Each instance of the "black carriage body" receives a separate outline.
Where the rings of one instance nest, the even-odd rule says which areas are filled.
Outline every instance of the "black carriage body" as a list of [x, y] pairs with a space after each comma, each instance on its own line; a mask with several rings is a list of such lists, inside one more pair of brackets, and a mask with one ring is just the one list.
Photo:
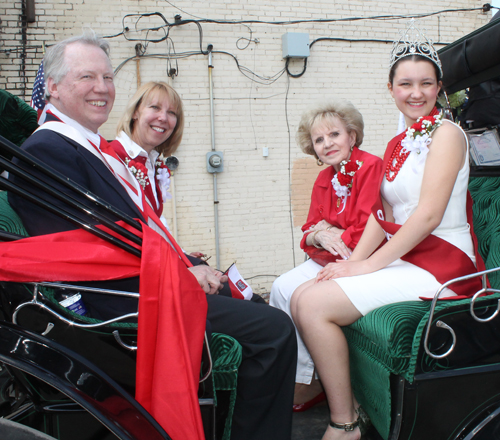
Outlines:
[[[410, 382], [401, 376], [392, 376], [391, 385], [393, 405], [391, 439], [459, 439], [472, 438], [486, 440], [500, 438], [500, 419], [498, 415], [500, 411], [500, 316], [487, 323], [476, 322], [470, 314], [469, 304], [462, 304], [443, 310], [435, 315], [433, 323], [442, 322], [451, 327], [456, 334], [456, 346], [448, 356], [440, 360], [430, 358], [421, 346], [418, 352], [414, 380]], [[430, 345], [437, 354], [446, 350], [452, 345], [452, 337], [448, 331], [433, 326], [430, 336]], [[498, 297], [481, 302], [481, 315], [485, 316], [492, 315], [498, 306]], [[491, 436], [491, 432], [497, 432], [497, 436]]]
[[[102, 383], [107, 383], [140, 407], [134, 399], [137, 334], [137, 313], [116, 318], [116, 322], [103, 323], [95, 319], [82, 317], [61, 306], [55, 296], [59, 292], [74, 292], [70, 286], [44, 285], [0, 282], [0, 323], [15, 323], [20, 334], [29, 339], [31, 334], [43, 335], [46, 345], [70, 359], [79, 356], [96, 369], [96, 377], [102, 374]], [[169, 437], [149, 415], [153, 429], [159, 428], [154, 436], [148, 436], [147, 431], [127, 431], [125, 424], [122, 430], [110, 430], [109, 426], [121, 425], [116, 415], [92, 411], [74, 396], [79, 393], [72, 382], [65, 383], [66, 389], [58, 382], [54, 383], [48, 369], [41, 371], [22, 368], [18, 364], [9, 362], [5, 354], [3, 362], [5, 366], [0, 377], [3, 392], [0, 396], [0, 416], [22, 423], [62, 440], [85, 440], [89, 438], [109, 439], [116, 438], [143, 440]], [[92, 225], [102, 221], [126, 240], [131, 240], [131, 233], [113, 223], [120, 219], [140, 230], [140, 224], [71, 182], [65, 177], [56, 175], [7, 140], [0, 138], [0, 159], [2, 166], [12, 172], [20, 172], [11, 168], [10, 162], [1, 157], [7, 151], [14, 156], [26, 161], [38, 172], [48, 173], [50, 177], [67, 186], [67, 191], [57, 193], [81, 216], [72, 220], [99, 236], [127, 250], [132, 249], [135, 255], [141, 255], [124, 241], [103, 234]], [[206, 344], [202, 361], [203, 378], [200, 384], [198, 396], [206, 439], [215, 439], [215, 408], [214, 387], [211, 374], [211, 357]], [[0, 226], [3, 230], [0, 239], [7, 241], [16, 240], [26, 235], [20, 220], [9, 206], [5, 192], [0, 192]], [[0, 188], [17, 191], [4, 177], [0, 177]], [[225, 342], [224, 349], [241, 350], [238, 343], [231, 338], [231, 343]], [[139, 295], [128, 292], [104, 292], [97, 293], [117, 294], [129, 297]], [[32, 365], [43, 364], [45, 358], [28, 360]], [[86, 287], [80, 287], [75, 290], [82, 292], [100, 290]], [[67, 214], [51, 207], [52, 211], [67, 218]], [[237, 374], [228, 383], [235, 388]], [[61, 370], [59, 379], [63, 380], [67, 376]], [[220, 424], [223, 433], [225, 421], [222, 417]], [[225, 430], [230, 433], [230, 422]], [[132, 242], [139, 243], [134, 235]], [[224, 408], [224, 415], [231, 410]], [[38, 356], [44, 356], [49, 352], [44, 352]], [[235, 371], [233, 366], [228, 370]]]
[[[0, 322], [0, 361], [12, 374], [13, 391], [27, 398], [21, 400], [22, 405], [11, 409], [9, 420], [29, 422], [41, 431], [60, 438], [87, 439], [96, 436], [101, 439], [112, 438], [135, 440], [171, 439], [148, 413], [124, 390], [112, 379], [84, 358], [53, 341], [15, 325]], [[8, 409], [8, 401], [3, 404], [3, 410]], [[41, 429], [37, 425], [42, 423], [46, 425]], [[70, 428], [69, 423], [75, 424]]]

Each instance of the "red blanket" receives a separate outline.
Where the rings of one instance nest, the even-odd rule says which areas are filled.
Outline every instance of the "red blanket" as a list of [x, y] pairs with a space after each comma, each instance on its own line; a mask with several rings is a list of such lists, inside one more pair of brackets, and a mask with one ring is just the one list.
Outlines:
[[153, 416], [174, 440], [193, 439], [204, 439], [203, 430], [197, 396], [199, 373], [207, 306], [205, 295], [186, 266], [169, 244], [148, 226], [143, 225], [142, 259], [138, 258], [82, 230], [78, 230], [28, 238], [8, 243], [0, 243], [0, 280], [21, 282], [38, 281], [67, 281], [72, 282], [117, 279], [140, 276], [140, 290], [136, 390], [136, 398]]

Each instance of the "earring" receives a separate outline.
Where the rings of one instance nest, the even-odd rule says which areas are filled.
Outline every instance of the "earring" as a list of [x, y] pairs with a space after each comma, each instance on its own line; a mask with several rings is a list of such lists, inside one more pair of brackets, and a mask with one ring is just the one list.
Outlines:
[[322, 166], [324, 163], [318, 158], [316, 162], [318, 166]]
[[350, 151], [352, 152], [354, 148], [355, 145], [354, 144], [350, 147]]

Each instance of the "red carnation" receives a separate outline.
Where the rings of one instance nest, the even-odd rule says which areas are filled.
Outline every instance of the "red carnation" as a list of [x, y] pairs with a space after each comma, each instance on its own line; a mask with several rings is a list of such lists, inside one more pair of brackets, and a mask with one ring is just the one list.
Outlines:
[[415, 132], [419, 132], [423, 130], [424, 128], [422, 121], [414, 123], [411, 127], [411, 129], [415, 130]]
[[340, 185], [344, 186], [348, 186], [351, 184], [352, 180], [352, 176], [343, 174], [344, 173], [338, 172], [337, 174], [337, 178], [339, 182]]
[[417, 132], [425, 132], [427, 129], [427, 125], [423, 123], [425, 122], [423, 121], [428, 121], [432, 124], [431, 125], [435, 123], [435, 120], [433, 116], [425, 116], [427, 117], [422, 117], [419, 121], [412, 125], [411, 128]]
[[346, 174], [353, 172], [356, 172], [358, 168], [358, 166], [355, 162], [349, 161], [345, 166], [345, 170]]

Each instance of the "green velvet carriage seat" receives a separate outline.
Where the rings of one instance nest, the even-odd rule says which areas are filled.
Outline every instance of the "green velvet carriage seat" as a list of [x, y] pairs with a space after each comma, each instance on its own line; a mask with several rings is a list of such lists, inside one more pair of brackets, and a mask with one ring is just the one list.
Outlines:
[[17, 214], [12, 208], [8, 202], [7, 197], [7, 191], [0, 191], [0, 230], [24, 236], [28, 237], [28, 235], [21, 220]]
[[[391, 421], [391, 376], [400, 376], [413, 384], [417, 363], [417, 357], [421, 349], [426, 325], [429, 317], [430, 301], [413, 301], [393, 304], [374, 310], [344, 330], [350, 349], [351, 378], [353, 389], [358, 399], [369, 415], [373, 424], [382, 437], [388, 439]], [[500, 266], [500, 178], [475, 178], [470, 180], [469, 189], [474, 200], [474, 223], [480, 252], [488, 269]], [[436, 307], [436, 312], [470, 303], [469, 299], [456, 301], [439, 301]], [[493, 288], [500, 289], [500, 278], [495, 274], [489, 278]]]

